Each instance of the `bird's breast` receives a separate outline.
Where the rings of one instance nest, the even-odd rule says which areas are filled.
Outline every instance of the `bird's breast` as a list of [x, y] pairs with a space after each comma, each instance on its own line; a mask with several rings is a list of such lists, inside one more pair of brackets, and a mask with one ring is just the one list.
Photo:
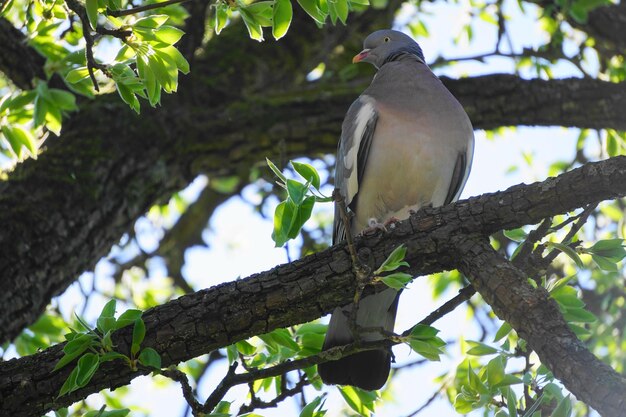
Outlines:
[[447, 194], [459, 150], [458, 142], [463, 139], [455, 137], [466, 134], [431, 111], [411, 112], [397, 108], [390, 108], [378, 103], [377, 108], [379, 116], [363, 177], [360, 184], [353, 232], [358, 232], [367, 227], [370, 219], [374, 218], [381, 223], [392, 218], [403, 219], [408, 218], [410, 210], [416, 210], [428, 204], [436, 206], [443, 204]]

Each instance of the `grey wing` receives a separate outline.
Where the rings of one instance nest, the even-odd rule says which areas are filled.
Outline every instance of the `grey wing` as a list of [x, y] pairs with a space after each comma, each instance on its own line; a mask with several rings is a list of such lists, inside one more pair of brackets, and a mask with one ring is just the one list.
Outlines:
[[464, 151], [458, 154], [451, 180], [450, 186], [444, 205], [457, 201], [462, 191], [469, 176], [473, 157], [474, 145], [474, 138], [472, 133], [468, 146]]
[[[363, 176], [378, 117], [374, 98], [362, 94], [350, 107], [343, 121], [341, 138], [338, 147], [336, 162], [335, 181], [335, 187], [339, 189], [349, 211], [353, 211], [358, 197], [359, 185]], [[335, 203], [335, 210], [333, 236], [333, 244], [343, 241], [346, 236], [346, 232], [350, 230], [350, 226], [344, 224], [338, 205]]]

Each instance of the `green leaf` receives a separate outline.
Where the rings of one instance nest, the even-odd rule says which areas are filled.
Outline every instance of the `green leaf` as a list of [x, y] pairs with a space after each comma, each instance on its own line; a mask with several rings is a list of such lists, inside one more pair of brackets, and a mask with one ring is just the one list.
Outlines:
[[88, 67], [79, 67], [68, 72], [65, 78], [67, 82], [72, 83], [77, 83], [89, 77], [89, 72], [87, 68]]
[[33, 118], [35, 127], [43, 125], [45, 121], [48, 110], [48, 106], [46, 101], [40, 95], [36, 95], [34, 102], [34, 113]]
[[501, 326], [496, 333], [496, 334], [493, 341], [496, 342], [500, 340], [506, 336], [511, 332], [512, 328], [510, 324], [506, 322], [504, 322]]
[[593, 254], [591, 255], [593, 260], [597, 265], [597, 266], [603, 270], [613, 272], [617, 272], [618, 270], [616, 263], [604, 257]]
[[319, 6], [319, 0], [297, 0], [302, 9], [320, 25], [323, 25], [326, 19], [327, 14], [322, 11]]
[[272, 26], [272, 20], [274, 4], [274, 1], [258, 1], [246, 6], [246, 10], [253, 15], [255, 20], [262, 26]]
[[135, 323], [135, 321], [141, 318], [143, 312], [141, 310], [133, 309], [129, 309], [122, 313], [117, 320], [117, 324], [116, 329], [120, 329], [129, 325]]
[[[292, 18], [293, 13], [291, 1], [289, 0], [275, 0], [274, 5], [273, 11], [272, 28], [272, 33], [275, 39], [277, 40], [283, 37], [287, 32], [289, 28]], [[320, 187], [318, 185], [316, 188]]]
[[[273, 162], [266, 157], [266, 162], [269, 167], [274, 173], [283, 183], [287, 183], [287, 179]], [[295, 164], [294, 167], [295, 169]]]
[[77, 375], [78, 377], [79, 368], [75, 367], [70, 374], [67, 379], [66, 379], [59, 392], [58, 397], [60, 397], [75, 390], [79, 388], [76, 383]]
[[439, 333], [439, 330], [431, 326], [422, 324], [417, 324], [412, 328], [410, 333], [410, 337], [419, 340], [427, 340], [437, 336], [436, 335]]
[[507, 407], [509, 415], [509, 417], [516, 417], [517, 415], [517, 399], [515, 394], [513, 390], [509, 388], [507, 390], [506, 388]]
[[79, 359], [77, 366], [78, 372], [76, 379], [76, 387], [82, 387], [87, 385], [99, 367], [100, 362], [97, 354], [91, 353], [87, 353]]
[[294, 214], [295, 214], [292, 225], [291, 225], [288, 237], [293, 239], [297, 237], [301, 229], [306, 222], [310, 218], [315, 202], [315, 197], [311, 196], [305, 198], [301, 205], [297, 207], [297, 209]]
[[[88, 19], [91, 25], [91, 27], [95, 30], [97, 26], [98, 16], [98, 0], [85, 0], [85, 8], [87, 13]], [[82, 30], [86, 30], [85, 28]]]
[[112, 352], [107, 352], [104, 354], [100, 356], [100, 362], [103, 363], [105, 362], [114, 360], [119, 359], [129, 362], [130, 360], [127, 356], [117, 352], [111, 351]]
[[346, 402], [352, 409], [362, 416], [369, 417], [372, 411], [374, 411], [374, 401], [376, 400], [377, 396], [376, 392], [367, 392], [351, 386], [339, 386], [339, 391]]
[[570, 395], [568, 395], [562, 399], [554, 410], [550, 415], [550, 417], [569, 417], [572, 412], [572, 406], [570, 398]]
[[140, 77], [143, 81], [148, 97], [149, 102], [153, 107], [160, 102], [160, 86], [157, 81], [154, 74], [151, 69], [147, 63], [147, 58], [143, 54], [139, 54], [136, 61], [138, 73]]
[[381, 274], [383, 272], [392, 271], [402, 266], [409, 266], [409, 264], [404, 261], [406, 254], [407, 249], [402, 243], [400, 246], [396, 247], [380, 267], [376, 270], [374, 274], [377, 275]]
[[299, 326], [296, 331], [296, 336], [301, 336], [309, 333], [320, 334], [325, 334], [327, 330], [328, 326], [327, 324], [317, 323], [306, 323]]
[[516, 376], [508, 374], [507, 374], [505, 375], [504, 375], [503, 379], [496, 384], [494, 384], [493, 388], [498, 388], [523, 383], [523, 380]]
[[480, 342], [472, 341], [466, 341], [472, 347], [465, 354], [476, 356], [480, 356], [489, 355], [493, 354], [498, 353], [498, 349], [495, 348]]
[[79, 356], [95, 343], [95, 336], [90, 334], [80, 334], [66, 344], [63, 349], [64, 355], [54, 367], [53, 371], [60, 369], [72, 361]]
[[49, 91], [51, 96], [53, 100], [61, 110], [72, 111], [77, 109], [75, 97], [72, 93], [65, 91], [57, 89], [50, 89]]
[[320, 181], [321, 183], [320, 177], [316, 169], [312, 166], [308, 164], [294, 161], [290, 161], [296, 172], [304, 178], [309, 183], [316, 189], [320, 189]]
[[137, 319], [134, 323], [131, 350], [131, 357], [135, 357], [138, 352], [139, 352], [141, 343], [143, 342], [145, 336], [146, 330], [144, 321], [141, 319]]
[[116, 326], [116, 319], [113, 317], [99, 317], [97, 320], [97, 329], [103, 334], [104, 334], [113, 330], [115, 330]]
[[222, 30], [226, 25], [228, 20], [228, 14], [229, 8], [226, 4], [218, 3], [215, 12], [215, 23], [214, 25], [216, 34], [219, 35]]
[[255, 19], [254, 15], [247, 10], [242, 7], [239, 11], [246, 27], [248, 31], [250, 38], [259, 41], [264, 41], [262, 29], [260, 23]]
[[413, 277], [409, 274], [401, 272], [396, 272], [386, 276], [380, 277], [380, 280], [389, 287], [394, 289], [399, 290], [406, 288], [406, 285], [412, 281]]
[[140, 112], [140, 105], [139, 101], [134, 93], [128, 87], [121, 83], [117, 83], [116, 86], [118, 93], [124, 102], [127, 103], [138, 115]]
[[575, 250], [569, 246], [561, 243], [555, 242], [547, 242], [547, 247], [553, 247], [559, 250], [564, 253], [574, 261], [579, 268], [584, 269], [584, 264]]
[[593, 323], [597, 321], [596, 316], [590, 312], [582, 308], [574, 308], [570, 309], [568, 308], [563, 314], [564, 318], [569, 322], [588, 323]]
[[288, 179], [286, 183], [289, 197], [293, 202], [297, 206], [301, 205], [303, 201], [307, 191], [307, 187], [303, 184], [295, 180]]
[[316, 417], [318, 413], [314, 414], [314, 413], [318, 408], [318, 406], [320, 410], [322, 408], [324, 404], [323, 399], [323, 395], [320, 395], [313, 400], [304, 407], [299, 415], [299, 417]]
[[251, 356], [255, 354], [257, 349], [255, 346], [248, 342], [244, 340], [236, 343], [235, 345], [238, 351], [245, 356]]
[[143, 365], [149, 367], [157, 369], [161, 369], [161, 358], [157, 351], [152, 348], [146, 348], [141, 351], [138, 359]]
[[116, 299], [112, 299], [106, 303], [101, 312], [99, 316], [99, 318], [109, 317], [110, 318], [115, 316], [116, 306]]
[[138, 19], [133, 26], [136, 27], [148, 29], [156, 29], [162, 26], [169, 18], [169, 16], [165, 14], [161, 14], [159, 15], [153, 15]]
[[37, 156], [38, 145], [32, 134], [19, 126], [13, 126], [3, 125], [1, 129], [3, 134], [11, 146], [12, 149], [17, 156], [21, 158], [22, 152], [22, 146], [27, 148], [32, 157], [36, 158]]
[[[148, 55], [148, 64], [153, 73], [165, 92], [170, 93], [176, 91], [177, 87], [177, 73], [175, 63], [165, 54], [159, 53], [159, 49], [154, 49], [153, 53]], [[174, 72], [170, 71], [174, 66]]]
[[597, 242], [591, 247], [585, 250], [588, 252], [604, 258], [606, 258], [614, 262], [618, 262], [622, 260], [626, 255], [626, 251], [623, 245], [625, 241], [622, 239], [610, 239], [606, 240], [602, 240]]
[[524, 241], [527, 237], [528, 235], [522, 228], [518, 228], [518, 229], [507, 230], [503, 232], [504, 235], [511, 240], [516, 242], [520, 242]]
[[291, 201], [283, 201], [277, 205], [274, 215], [274, 228], [271, 237], [274, 242], [276, 247], [282, 247], [287, 242], [289, 230], [291, 226], [294, 214], [295, 206]]
[[468, 365], [468, 376], [469, 386], [475, 391], [481, 394], [487, 394], [489, 391], [483, 383], [480, 378], [473, 370], [470, 362]]
[[188, 74], [190, 70], [189, 63], [179, 50], [172, 46], [167, 46], [169, 47], [160, 48], [158, 52], [165, 54], [171, 58], [180, 72], [184, 74]]
[[419, 354], [425, 358], [432, 361], [440, 361], [440, 355], [444, 353], [439, 347], [432, 342], [432, 339], [426, 340], [420, 340], [411, 338], [408, 343], [412, 350]]
[[300, 346], [294, 341], [293, 337], [290, 332], [286, 329], [277, 329], [263, 336], [270, 336], [274, 341], [280, 345], [290, 349], [296, 352], [300, 350]]
[[154, 34], [157, 39], [169, 45], [173, 45], [177, 43], [181, 38], [185, 32], [175, 27], [167, 25], [164, 25], [155, 30], [154, 29]]

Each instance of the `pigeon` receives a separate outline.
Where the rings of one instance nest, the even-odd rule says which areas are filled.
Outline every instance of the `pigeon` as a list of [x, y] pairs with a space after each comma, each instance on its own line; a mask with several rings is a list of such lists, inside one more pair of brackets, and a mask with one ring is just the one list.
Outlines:
[[[410, 213], [426, 206], [441, 206], [457, 200], [469, 176], [474, 148], [474, 137], [472, 124], [461, 105], [426, 64], [421, 48], [410, 36], [396, 30], [379, 30], [369, 35], [364, 42], [364, 49], [353, 58], [353, 63], [366, 62], [376, 67], [377, 71], [370, 85], [351, 105], [344, 119], [336, 160], [335, 185], [341, 194], [349, 212], [349, 224], [344, 224], [337, 203], [335, 209], [333, 244], [343, 241], [348, 233], [354, 236], [374, 227], [398, 220], [408, 219]], [[379, 390], [388, 378], [392, 356], [389, 348], [360, 352], [343, 358], [318, 365], [319, 374], [325, 384], [351, 385], [366, 390]], [[392, 288], [360, 299], [356, 320], [357, 327], [371, 329], [360, 333], [360, 341], [376, 341], [384, 338], [380, 331], [370, 331], [374, 328], [393, 332], [400, 292]], [[348, 319], [354, 304], [350, 304], [333, 310], [322, 350], [354, 342]]]

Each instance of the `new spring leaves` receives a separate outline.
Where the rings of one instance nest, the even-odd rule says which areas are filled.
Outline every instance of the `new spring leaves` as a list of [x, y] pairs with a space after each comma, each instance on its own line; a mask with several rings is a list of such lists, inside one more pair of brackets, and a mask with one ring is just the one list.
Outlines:
[[[67, 343], [63, 349], [64, 355], [55, 366], [55, 371], [64, 367], [78, 358], [76, 365], [59, 391], [59, 397], [72, 392], [87, 385], [102, 363], [113, 360], [120, 359], [126, 362], [131, 369], [136, 370], [141, 365], [157, 370], [161, 368], [161, 359], [158, 353], [152, 348], [140, 348], [145, 336], [145, 325], [141, 317], [143, 311], [131, 309], [124, 312], [115, 319], [116, 300], [112, 299], [106, 304], [97, 320], [97, 324], [94, 330], [76, 315], [78, 323], [82, 328], [81, 332], [72, 328], [65, 336]], [[132, 324], [134, 324], [130, 351], [128, 355], [116, 351], [111, 338], [113, 332]]]
[[[291, 161], [294, 171], [304, 180], [289, 179], [266, 157], [267, 164], [278, 178], [276, 183], [286, 191], [287, 198], [276, 206], [274, 217], [274, 226], [272, 237], [277, 248], [283, 246], [288, 240], [297, 238], [304, 223], [310, 218], [315, 202], [331, 202], [333, 197], [326, 197], [320, 191], [320, 176], [314, 167], [309, 164]], [[402, 245], [395, 249], [383, 263], [372, 275], [372, 282], [382, 282], [388, 286], [397, 290], [403, 289], [412, 279], [412, 275], [402, 272], [394, 272], [388, 275], [382, 276], [383, 273], [394, 271], [403, 266], [408, 267], [409, 265], [404, 259], [406, 255], [406, 248]]]

